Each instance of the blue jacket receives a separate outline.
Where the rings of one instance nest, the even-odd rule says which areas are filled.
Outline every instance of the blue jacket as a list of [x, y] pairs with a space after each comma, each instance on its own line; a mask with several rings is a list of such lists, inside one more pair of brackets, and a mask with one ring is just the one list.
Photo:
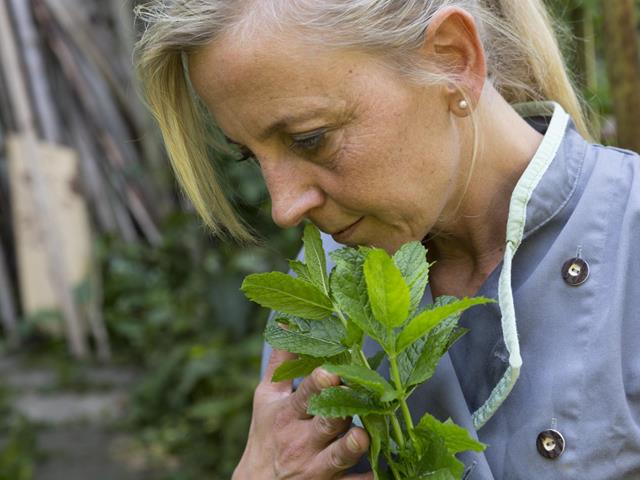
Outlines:
[[[443, 420], [449, 417], [475, 434], [490, 447], [483, 453], [466, 452], [459, 457], [467, 465], [465, 480], [570, 479], [574, 480], [640, 479], [640, 157], [633, 152], [587, 143], [576, 131], [570, 119], [558, 104], [529, 104], [521, 107], [521, 114], [546, 136], [512, 194], [505, 259], [484, 282], [477, 295], [498, 299], [498, 303], [476, 307], [464, 313], [460, 323], [471, 330], [442, 359], [433, 378], [414, 392], [408, 404], [416, 422], [426, 410]], [[328, 236], [322, 236], [327, 251], [341, 247]], [[365, 351], [372, 355], [378, 346], [366, 342]], [[432, 303], [429, 287], [422, 303]], [[554, 112], [549, 119], [540, 109]]]

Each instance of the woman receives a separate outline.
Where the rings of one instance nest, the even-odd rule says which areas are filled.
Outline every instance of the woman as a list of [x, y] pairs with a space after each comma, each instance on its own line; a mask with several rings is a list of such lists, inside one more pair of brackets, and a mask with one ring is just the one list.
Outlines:
[[[443, 360], [428, 388], [413, 395], [412, 413], [418, 418], [425, 409], [464, 425], [490, 446], [484, 454], [463, 455], [467, 479], [576, 478], [601, 479], [640, 478], [640, 357], [636, 354], [640, 333], [639, 257], [631, 248], [640, 228], [640, 166], [634, 153], [587, 144], [588, 132], [579, 103], [568, 79], [545, 9], [539, 0], [322, 0], [192, 0], [154, 2], [138, 12], [149, 25], [138, 46], [138, 66], [149, 104], [159, 123], [177, 176], [206, 223], [216, 232], [226, 231], [240, 241], [252, 238], [246, 226], [234, 215], [208, 154], [206, 134], [212, 124], [257, 159], [271, 197], [273, 220], [284, 229], [309, 219], [324, 232], [325, 247], [372, 244], [392, 252], [410, 240], [423, 240], [434, 263], [425, 302], [440, 295], [482, 295], [500, 299], [498, 304], [463, 315], [461, 322], [472, 329]], [[238, 479], [305, 478], [372, 478], [370, 473], [346, 473], [368, 449], [368, 435], [347, 421], [311, 417], [305, 412], [308, 396], [340, 380], [318, 369], [293, 392], [291, 382], [270, 383], [271, 372], [291, 355], [274, 351], [256, 394], [247, 448], [233, 477]], [[513, 104], [533, 100], [551, 100], [547, 103]]]

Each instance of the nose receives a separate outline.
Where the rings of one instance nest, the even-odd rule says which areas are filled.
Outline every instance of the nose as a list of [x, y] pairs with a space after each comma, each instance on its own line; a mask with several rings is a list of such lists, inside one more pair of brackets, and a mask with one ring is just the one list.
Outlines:
[[326, 199], [322, 190], [315, 183], [312, 176], [304, 172], [302, 168], [280, 164], [271, 166], [267, 169], [263, 165], [263, 173], [272, 204], [272, 217], [275, 223], [282, 228], [289, 228], [297, 226], [308, 214], [312, 210], [322, 205]]

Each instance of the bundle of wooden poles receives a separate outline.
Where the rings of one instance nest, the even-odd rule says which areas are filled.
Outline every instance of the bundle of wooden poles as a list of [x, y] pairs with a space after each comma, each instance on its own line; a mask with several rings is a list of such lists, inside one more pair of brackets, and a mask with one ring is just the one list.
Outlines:
[[[178, 208], [174, 187], [156, 130], [137, 93], [132, 66], [132, 52], [135, 37], [132, 0], [0, 0], [0, 320], [6, 343], [15, 347], [20, 343], [21, 321], [43, 308], [57, 310], [63, 319], [58, 333], [65, 336], [71, 353], [79, 358], [97, 357], [106, 361], [110, 355], [108, 335], [102, 319], [100, 304], [100, 273], [92, 251], [96, 234], [107, 233], [128, 242], [146, 242], [154, 246], [160, 241], [159, 220], [173, 209]], [[90, 295], [77, 295], [83, 285]]]

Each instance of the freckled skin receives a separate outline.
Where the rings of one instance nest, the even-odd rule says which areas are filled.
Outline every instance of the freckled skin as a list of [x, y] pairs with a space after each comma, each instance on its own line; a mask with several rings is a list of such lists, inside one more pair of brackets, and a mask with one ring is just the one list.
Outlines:
[[[392, 253], [406, 241], [423, 239], [428, 233], [441, 233], [430, 247], [435, 257], [469, 272], [490, 272], [503, 241], [510, 193], [541, 139], [513, 110], [490, 84], [485, 84], [484, 50], [477, 36], [471, 35], [454, 13], [445, 19], [430, 42], [425, 44], [425, 55], [437, 51], [460, 52], [459, 58], [476, 63], [468, 65], [469, 90], [475, 97], [473, 106], [483, 143], [472, 171], [473, 127], [469, 116], [454, 108], [462, 97], [448, 85], [417, 85], [398, 75], [375, 57], [356, 51], [337, 51], [302, 44], [294, 35], [280, 36], [256, 33], [250, 46], [223, 37], [190, 56], [190, 75], [195, 88], [227, 136], [252, 150], [259, 162], [272, 200], [273, 221], [285, 229], [307, 218], [325, 232], [334, 233], [363, 218], [345, 244], [375, 245]], [[314, 153], [291, 149], [292, 135], [327, 128], [326, 143]], [[259, 135], [275, 118], [308, 112], [320, 107], [324, 111], [313, 118], [292, 123], [265, 139]], [[465, 192], [469, 172], [474, 173]]]
[[[230, 138], [249, 147], [258, 158], [272, 200], [274, 222], [283, 227], [293, 226], [306, 217], [330, 234], [365, 216], [349, 243], [374, 245], [393, 251], [408, 240], [423, 238], [452, 198], [455, 186], [460, 183], [461, 153], [446, 103], [438, 93], [441, 87], [416, 87], [364, 54], [302, 49], [269, 43], [259, 43], [250, 51], [222, 43], [205, 48], [190, 60], [191, 75], [194, 86], [212, 111], [217, 123]], [[327, 106], [328, 112], [315, 119], [291, 126], [285, 133], [263, 141], [256, 136], [270, 120], [282, 113], [301, 112], [320, 105]], [[316, 155], [305, 155], [290, 150], [286, 134], [308, 131], [326, 126], [332, 129], [327, 135], [327, 146]], [[222, 70], [211, 69], [209, 65], [226, 65]]]

